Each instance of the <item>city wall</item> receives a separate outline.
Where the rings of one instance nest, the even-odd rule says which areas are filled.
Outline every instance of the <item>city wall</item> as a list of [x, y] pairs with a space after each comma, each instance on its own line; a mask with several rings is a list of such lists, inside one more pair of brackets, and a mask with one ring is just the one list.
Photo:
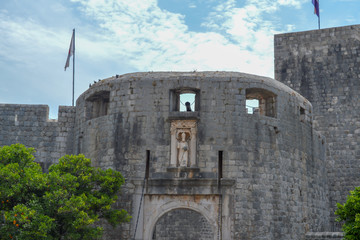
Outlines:
[[36, 161], [40, 163], [45, 171], [49, 166], [57, 161], [63, 155], [73, 153], [73, 138], [75, 114], [75, 107], [61, 106], [59, 107], [58, 118], [57, 120], [49, 119], [49, 107], [45, 105], [5, 104], [0, 104], [0, 146], [21, 143], [28, 147], [33, 147], [36, 151], [35, 155]]

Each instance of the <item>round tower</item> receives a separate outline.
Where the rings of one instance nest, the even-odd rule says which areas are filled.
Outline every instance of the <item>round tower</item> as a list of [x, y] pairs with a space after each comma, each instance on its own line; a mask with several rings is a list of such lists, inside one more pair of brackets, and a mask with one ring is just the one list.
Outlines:
[[92, 159], [94, 165], [103, 168], [112, 168], [121, 172], [127, 180], [122, 192], [118, 206], [126, 209], [133, 217], [131, 223], [125, 224], [119, 229], [108, 229], [105, 239], [170, 239], [204, 239], [304, 239], [307, 231], [321, 231], [329, 220], [325, 163], [325, 139], [312, 129], [312, 106], [305, 98], [283, 84], [273, 79], [235, 72], [148, 72], [119, 75], [96, 82], [76, 100], [75, 151]]

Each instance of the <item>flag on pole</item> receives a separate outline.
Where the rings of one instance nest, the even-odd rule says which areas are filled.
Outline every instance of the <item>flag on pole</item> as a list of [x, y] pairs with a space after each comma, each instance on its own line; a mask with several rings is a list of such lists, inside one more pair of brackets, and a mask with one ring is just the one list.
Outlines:
[[314, 14], [315, 14], [319, 17], [320, 16], [319, 9], [319, 0], [312, 0], [312, 4], [314, 5]]
[[74, 55], [75, 47], [74, 30], [71, 38], [71, 40], [70, 45], [67, 58], [65, 66], [65, 70], [66, 72], [66, 68], [69, 67], [70, 57]]

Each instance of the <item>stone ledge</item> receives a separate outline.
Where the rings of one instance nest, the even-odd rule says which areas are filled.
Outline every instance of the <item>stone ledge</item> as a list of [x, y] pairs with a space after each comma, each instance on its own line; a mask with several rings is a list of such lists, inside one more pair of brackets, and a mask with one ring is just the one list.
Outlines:
[[199, 172], [200, 170], [200, 168], [196, 167], [168, 167], [167, 170], [169, 172]]
[[173, 112], [169, 112], [168, 120], [199, 120], [200, 116], [200, 113], [198, 111], [194, 112], [183, 112], [175, 111]]
[[172, 194], [176, 195], [181, 194], [189, 195], [198, 194], [218, 194], [225, 193], [229, 189], [235, 184], [235, 180], [231, 179], [225, 179], [221, 180], [220, 185], [217, 179], [148, 179], [146, 184], [147, 194]]
[[310, 232], [306, 233], [306, 240], [339, 240], [343, 239], [343, 235], [344, 236], [342, 232]]

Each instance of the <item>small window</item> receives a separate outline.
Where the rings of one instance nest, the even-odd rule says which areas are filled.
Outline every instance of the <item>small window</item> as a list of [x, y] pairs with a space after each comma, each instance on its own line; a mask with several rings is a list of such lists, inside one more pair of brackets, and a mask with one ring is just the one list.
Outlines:
[[246, 99], [246, 105], [247, 113], [250, 114], [254, 114], [259, 112], [259, 100], [257, 99]]
[[109, 100], [110, 96], [110, 92], [108, 91], [102, 91], [94, 94], [87, 99], [87, 111], [88, 119], [96, 118], [102, 116], [104, 116], [108, 114]]
[[276, 117], [276, 95], [273, 93], [267, 90], [258, 88], [249, 88], [251, 89], [246, 89], [246, 105], [247, 113], [250, 114], [258, 113], [258, 114], [270, 117]]
[[195, 100], [196, 94], [194, 93], [184, 93], [179, 95], [180, 106], [180, 110], [178, 111], [183, 112], [185, 111], [190, 112], [195, 111]]
[[306, 119], [305, 109], [306, 108], [300, 107], [300, 112], [299, 110], [300, 116], [300, 121], [304, 122]]
[[171, 111], [186, 112], [194, 112], [199, 111], [199, 90], [195, 89], [178, 89], [174, 90], [170, 90], [170, 109]]

